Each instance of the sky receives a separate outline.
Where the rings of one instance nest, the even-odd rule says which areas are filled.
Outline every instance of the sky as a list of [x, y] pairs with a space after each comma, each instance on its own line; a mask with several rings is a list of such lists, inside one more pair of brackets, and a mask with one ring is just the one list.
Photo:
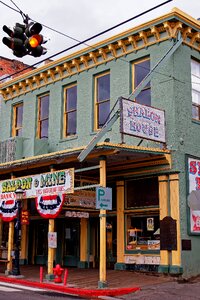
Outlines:
[[[24, 1], [20, 0], [2, 0], [0, 3], [0, 10], [1, 14], [0, 23], [0, 56], [6, 57], [10, 59], [17, 59], [27, 64], [32, 65], [39, 62], [38, 67], [43, 64], [41, 61], [78, 43], [78, 41], [82, 41], [107, 29], [133, 17], [153, 7], [165, 2], [165, 0], [92, 0], [28, 0]], [[20, 9], [23, 13], [28, 15], [31, 19], [71, 37], [76, 40], [73, 40], [43, 26], [42, 33], [47, 42], [44, 46], [47, 48], [47, 54], [43, 55], [39, 58], [35, 58], [29, 55], [22, 58], [18, 58], [12, 54], [12, 50], [2, 43], [2, 38], [7, 35], [2, 29], [3, 25], [6, 25], [12, 29], [17, 22], [23, 24], [23, 20], [21, 14], [4, 5], [4, 3], [16, 10]], [[99, 41], [103, 40], [114, 35], [170, 12], [172, 8], [176, 7], [188, 14], [194, 18], [200, 18], [200, 0], [174, 0], [148, 13], [113, 30], [106, 34], [102, 35], [97, 39], [90, 40], [86, 45], [92, 45]], [[70, 51], [66, 51], [60, 55], [51, 59], [55, 60], [81, 49], [77, 47]], [[87, 46], [83, 44], [82, 48]]]

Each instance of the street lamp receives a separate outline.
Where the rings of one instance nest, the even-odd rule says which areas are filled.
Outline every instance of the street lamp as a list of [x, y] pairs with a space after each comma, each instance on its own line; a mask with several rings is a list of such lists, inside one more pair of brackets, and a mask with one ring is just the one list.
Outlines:
[[17, 204], [17, 217], [15, 225], [15, 229], [16, 237], [15, 241], [16, 241], [15, 245], [15, 249], [14, 253], [15, 257], [14, 262], [14, 266], [12, 271], [12, 275], [18, 276], [19, 274], [20, 276], [20, 269], [19, 265], [20, 255], [20, 234], [21, 224], [20, 220], [21, 210], [21, 201], [23, 198], [24, 191], [20, 188], [18, 188], [15, 192]]

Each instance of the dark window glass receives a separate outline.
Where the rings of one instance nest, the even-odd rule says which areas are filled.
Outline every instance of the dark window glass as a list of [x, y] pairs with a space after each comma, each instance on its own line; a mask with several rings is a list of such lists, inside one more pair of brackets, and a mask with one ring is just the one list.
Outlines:
[[98, 113], [99, 117], [99, 127], [102, 127], [105, 123], [107, 119], [108, 115], [110, 111], [110, 104], [107, 100], [107, 102], [101, 102], [103, 103], [99, 104], [98, 109], [99, 109]]
[[96, 106], [96, 115], [97, 123], [96, 125], [97, 129], [102, 127], [105, 123], [108, 117], [110, 110], [110, 74], [106, 74], [96, 78], [97, 83]]
[[[148, 59], [134, 64], [134, 89], [138, 86], [150, 71], [150, 60]], [[151, 92], [150, 81], [143, 89], [140, 93], [136, 98], [136, 102], [141, 103], [139, 104], [149, 105], [150, 107], [151, 103]]]
[[126, 186], [126, 204], [127, 208], [134, 207], [135, 207], [155, 206], [159, 205], [158, 184], [158, 180], [155, 176], [155, 178], [151, 178], [136, 180], [127, 181]]
[[104, 101], [108, 99], [110, 99], [110, 74], [109, 74], [102, 76], [98, 78], [98, 88], [97, 95], [98, 93], [97, 102], [99, 102]]
[[77, 86], [75, 85], [70, 87], [69, 86], [66, 90], [65, 95], [65, 113], [64, 111], [65, 119], [65, 136], [75, 135], [77, 131]]
[[41, 105], [40, 110], [41, 108], [40, 115], [41, 119], [48, 118], [49, 114], [49, 96], [45, 96], [41, 98]]
[[44, 138], [48, 138], [48, 120], [44, 120], [42, 121], [41, 122], [41, 136], [39, 137]]
[[48, 134], [49, 120], [49, 95], [46, 95], [39, 98], [39, 133], [39, 138], [48, 138]]
[[14, 106], [13, 115], [13, 121], [12, 136], [22, 136], [22, 131], [23, 115], [23, 104], [16, 104], [18, 105]]

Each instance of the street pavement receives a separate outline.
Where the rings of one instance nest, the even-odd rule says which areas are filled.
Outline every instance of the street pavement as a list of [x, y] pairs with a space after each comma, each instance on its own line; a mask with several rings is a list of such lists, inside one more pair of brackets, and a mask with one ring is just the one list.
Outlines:
[[[140, 291], [122, 296], [109, 299], [115, 300], [119, 299], [134, 300], [134, 299], [141, 300], [194, 300], [200, 299], [200, 278], [195, 279], [197, 280], [192, 280], [188, 282], [179, 282], [176, 280], [163, 283], [156, 284], [152, 284], [147, 286], [143, 286]], [[107, 298], [102, 298], [102, 297], [99, 299], [110, 300]]]
[[[61, 292], [66, 294], [66, 299], [68, 294], [78, 295], [78, 300], [80, 296], [90, 299], [101, 299], [107, 300], [111, 299], [130, 300], [134, 299], [143, 300], [187, 300], [193, 300], [200, 299], [200, 276], [187, 281], [177, 277], [173, 277], [155, 273], [154, 274], [129, 271], [125, 271], [107, 270], [107, 275], [108, 287], [105, 289], [98, 289], [99, 270], [95, 269], [88, 269], [68, 268], [68, 272], [67, 283], [57, 284], [51, 281], [45, 280], [46, 266], [44, 269], [44, 278], [42, 282], [40, 276], [40, 266], [30, 266], [21, 266], [21, 272], [24, 276], [24, 279], [13, 279], [0, 272], [0, 282], [4, 282], [21, 285], [25, 286], [51, 290], [55, 292]], [[126, 293], [119, 293], [124, 289], [132, 289], [137, 287], [141, 289], [135, 292], [124, 294]]]

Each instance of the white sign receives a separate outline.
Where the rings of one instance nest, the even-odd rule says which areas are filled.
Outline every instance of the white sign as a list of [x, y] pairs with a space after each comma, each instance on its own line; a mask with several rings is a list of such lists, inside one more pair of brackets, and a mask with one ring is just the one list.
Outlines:
[[5, 180], [0, 182], [0, 200], [16, 199], [15, 191], [20, 187], [24, 192], [24, 198], [37, 197], [47, 195], [59, 194], [68, 193], [73, 193], [74, 183], [74, 168], [70, 169], [62, 170], [46, 173], [40, 174], [24, 177], [12, 179]]
[[57, 232], [48, 232], [48, 247], [51, 248], [57, 248]]
[[83, 212], [71, 211], [66, 211], [65, 213], [65, 217], [69, 217], [82, 218], [89, 218], [89, 214], [90, 213], [86, 212], [81, 211]]
[[96, 209], [112, 210], [112, 188], [108, 188], [98, 187], [96, 189]]
[[130, 100], [122, 99], [121, 102], [121, 108], [120, 123], [121, 133], [136, 136], [142, 138], [151, 140], [165, 143], [166, 140], [165, 135], [165, 112], [161, 110], [148, 106], [140, 104]]

